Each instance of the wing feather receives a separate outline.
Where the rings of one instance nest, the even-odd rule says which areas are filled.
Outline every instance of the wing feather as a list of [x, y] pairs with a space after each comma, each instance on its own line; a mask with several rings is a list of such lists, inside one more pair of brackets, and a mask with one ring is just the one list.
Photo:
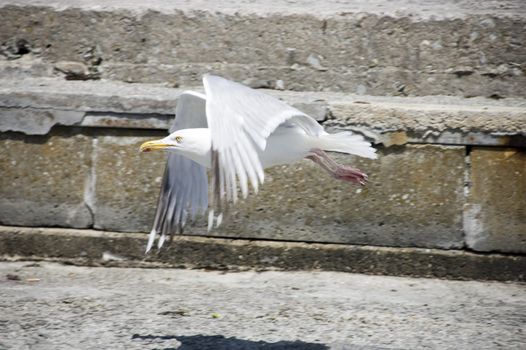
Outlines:
[[[205, 167], [179, 154], [169, 153], [162, 181], [154, 222], [147, 247], [147, 253], [151, 248], [157, 235], [161, 234], [158, 244], [159, 249], [163, 244], [167, 236], [182, 232], [189, 215], [193, 220], [197, 214], [204, 213], [208, 206], [208, 179]], [[180, 95], [177, 102], [175, 120], [169, 131], [171, 133], [177, 130], [189, 128], [207, 128], [205, 105], [206, 96], [200, 93], [189, 91]]]
[[212, 176], [219, 175], [219, 186], [215, 186], [214, 195], [220, 199], [236, 202], [237, 198], [237, 185], [238, 181], [242, 195], [245, 199], [248, 194], [248, 180], [256, 193], [264, 178], [264, 173], [258, 154], [258, 149], [264, 150], [269, 136], [277, 127], [286, 122], [302, 129], [308, 134], [317, 135], [326, 133], [322, 127], [312, 118], [300, 111], [275, 98], [237, 83], [212, 75], [205, 75], [203, 79], [206, 95], [206, 113], [208, 125], [211, 131], [213, 152], [218, 152], [218, 161], [213, 163], [213, 168]]

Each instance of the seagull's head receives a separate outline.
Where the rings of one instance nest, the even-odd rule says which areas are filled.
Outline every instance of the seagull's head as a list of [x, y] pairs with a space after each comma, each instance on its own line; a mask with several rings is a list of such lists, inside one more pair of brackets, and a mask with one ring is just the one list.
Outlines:
[[162, 139], [149, 141], [143, 143], [140, 147], [140, 152], [148, 152], [156, 150], [160, 150], [175, 151], [185, 146], [183, 144], [184, 137], [177, 132], [175, 132]]
[[193, 129], [184, 129], [175, 131], [163, 139], [148, 141], [140, 145], [140, 152], [148, 152], [158, 150], [164, 150], [181, 154], [201, 164], [203, 164], [205, 158], [209, 157], [211, 145], [211, 137], [209, 129], [203, 128], [197, 128]]

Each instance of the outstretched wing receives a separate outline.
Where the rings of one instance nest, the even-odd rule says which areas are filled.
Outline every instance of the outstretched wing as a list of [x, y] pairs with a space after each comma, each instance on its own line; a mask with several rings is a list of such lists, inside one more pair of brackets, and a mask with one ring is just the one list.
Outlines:
[[318, 135], [325, 133], [322, 127], [312, 118], [298, 110], [275, 98], [237, 83], [212, 75], [205, 75], [203, 79], [206, 95], [206, 115], [212, 138], [212, 189], [214, 209], [223, 212], [222, 203], [237, 200], [237, 178], [243, 197], [248, 196], [248, 180], [257, 193], [258, 185], [264, 182], [264, 172], [256, 149], [265, 150], [268, 136], [280, 125], [286, 122], [302, 128], [307, 134]]
[[[208, 206], [208, 181], [205, 167], [187, 158], [177, 154], [169, 153], [161, 186], [153, 227], [150, 234], [146, 252], [150, 250], [158, 233], [161, 235], [157, 245], [160, 249], [168, 235], [181, 232], [189, 215], [193, 219], [196, 214], [205, 212]], [[176, 107], [176, 118], [169, 131], [171, 133], [177, 130], [189, 128], [206, 128], [207, 124], [205, 108], [206, 97], [202, 94], [188, 91], [179, 96]]]

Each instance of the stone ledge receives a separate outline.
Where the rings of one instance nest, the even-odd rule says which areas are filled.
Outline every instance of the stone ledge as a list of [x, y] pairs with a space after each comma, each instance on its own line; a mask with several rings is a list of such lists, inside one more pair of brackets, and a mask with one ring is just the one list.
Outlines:
[[[374, 140], [387, 146], [409, 143], [423, 143], [513, 146], [526, 147], [526, 135], [523, 127], [526, 123], [526, 99], [509, 99], [497, 100], [482, 98], [465, 98], [446, 96], [400, 97], [383, 97], [324, 92], [300, 92], [264, 90], [269, 93], [290, 103], [310, 114], [329, 128], [350, 129], [364, 134]], [[171, 88], [153, 84], [130, 84], [107, 81], [66, 81], [58, 79], [40, 78], [41, 79], [0, 80], [0, 131], [16, 131], [28, 134], [45, 134], [55, 125], [72, 125], [92, 127], [166, 129], [173, 119], [177, 96], [186, 89]]]
[[0, 226], [0, 257], [7, 260], [39, 259], [60, 261], [82, 265], [132, 266], [145, 267], [175, 267], [225, 269], [262, 269], [342, 271], [358, 273], [460, 279], [501, 280], [525, 281], [526, 255], [477, 254], [463, 251], [409, 248], [390, 248], [333, 244], [326, 244], [282, 242], [177, 236], [167, 250], [159, 254], [145, 256], [143, 252], [146, 243], [147, 235], [130, 233], [126, 234], [100, 231], [50, 228], [33, 228]]

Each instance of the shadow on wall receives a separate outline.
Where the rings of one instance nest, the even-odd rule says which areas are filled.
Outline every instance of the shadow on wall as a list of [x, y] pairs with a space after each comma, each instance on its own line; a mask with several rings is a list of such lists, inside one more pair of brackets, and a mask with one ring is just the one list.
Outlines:
[[[324, 344], [314, 343], [308, 343], [300, 341], [279, 341], [274, 343], [270, 343], [263, 341], [254, 341], [239, 339], [234, 337], [226, 338], [220, 335], [209, 336], [199, 335], [188, 336], [160, 335], [144, 335], [134, 334], [131, 339], [135, 341], [141, 340], [148, 344], [154, 343], [161, 348], [165, 350], [243, 350], [327, 350], [330, 348]], [[170, 347], [162, 347], [165, 340], [170, 344], [164, 344]], [[180, 343], [180, 345], [173, 345], [174, 340]]]

